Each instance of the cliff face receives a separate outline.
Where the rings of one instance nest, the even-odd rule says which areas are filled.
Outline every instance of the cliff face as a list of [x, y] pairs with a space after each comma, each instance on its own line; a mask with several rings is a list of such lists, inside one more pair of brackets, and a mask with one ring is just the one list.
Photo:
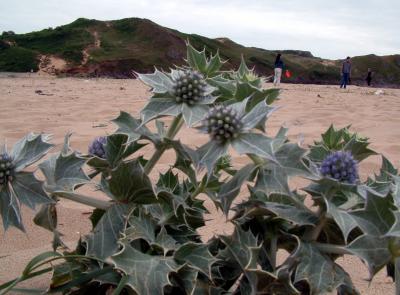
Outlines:
[[[4, 32], [0, 37], [0, 71], [7, 71], [24, 72], [32, 70], [37, 71], [44, 68], [43, 61], [52, 58], [63, 60], [62, 67], [52, 67], [51, 72], [60, 75], [105, 76], [120, 78], [125, 77], [132, 77], [132, 71], [147, 72], [153, 70], [154, 66], [166, 69], [174, 65], [181, 65], [185, 56], [185, 41], [188, 40], [195, 47], [199, 49], [205, 47], [208, 52], [214, 53], [219, 50], [221, 57], [227, 60], [226, 68], [239, 66], [241, 53], [249, 64], [261, 75], [271, 75], [273, 71], [273, 62], [277, 53], [282, 53], [287, 68], [291, 70], [293, 76], [285, 81], [297, 83], [336, 83], [340, 78], [340, 61], [327, 60], [315, 57], [309, 51], [287, 50], [273, 51], [252, 47], [245, 47], [227, 38], [210, 39], [199, 35], [187, 34], [160, 26], [146, 19], [130, 18], [112, 21], [103, 21], [84, 19], [79, 19], [67, 25], [26, 34], [15, 34], [11, 32]], [[372, 68], [375, 73], [374, 79], [376, 83], [395, 86], [400, 84], [400, 55], [386, 56], [367, 55], [353, 58], [353, 81], [357, 83], [363, 83], [368, 68]]]

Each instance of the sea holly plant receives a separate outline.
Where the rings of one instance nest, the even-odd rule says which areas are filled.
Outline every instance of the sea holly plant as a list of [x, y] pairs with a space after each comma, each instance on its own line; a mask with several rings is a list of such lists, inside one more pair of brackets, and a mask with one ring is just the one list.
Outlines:
[[38, 180], [33, 172], [24, 169], [41, 159], [54, 146], [48, 142], [50, 136], [43, 134], [36, 134], [30, 133], [16, 143], [10, 152], [8, 152], [6, 146], [1, 147], [0, 152], [0, 208], [4, 230], [8, 230], [9, 226], [14, 226], [24, 231], [24, 228], [21, 216], [20, 207], [22, 203], [32, 209], [41, 204], [52, 203], [52, 199], [48, 197], [43, 188], [42, 182]]
[[151, 87], [154, 94], [142, 111], [141, 113], [142, 123], [146, 123], [152, 119], [167, 115], [177, 117], [181, 114], [186, 124], [190, 127], [200, 121], [209, 108], [208, 106], [215, 101], [217, 97], [212, 95], [215, 88], [209, 85], [202, 74], [191, 69], [177, 69], [168, 74], [156, 70], [154, 74], [139, 74], [138, 78]]
[[[337, 260], [345, 255], [355, 255], [364, 262], [370, 273], [370, 279], [385, 266], [393, 278], [400, 270], [400, 175], [392, 163], [384, 156], [379, 174], [368, 177], [359, 164], [370, 156], [378, 156], [369, 147], [368, 139], [351, 132], [349, 127], [335, 129], [332, 125], [313, 145], [306, 147], [290, 141], [287, 136], [288, 128], [281, 127], [274, 136], [266, 122], [270, 115], [279, 113], [275, 104], [279, 91], [265, 88], [261, 78], [245, 62], [244, 56], [237, 71], [220, 70], [224, 63], [217, 53], [208, 57], [205, 51], [198, 51], [188, 44], [187, 66], [172, 69], [168, 72], [156, 71], [151, 74], [139, 74], [139, 79], [150, 87], [150, 98], [137, 119], [125, 111], [112, 121], [118, 126], [113, 134], [93, 139], [86, 154], [73, 151], [69, 133], [60, 152], [50, 155], [38, 165], [45, 182], [38, 181], [32, 169], [25, 171], [26, 167], [41, 159], [52, 146], [45, 135], [29, 135], [17, 143], [11, 151], [2, 150], [0, 161], [0, 205], [5, 231], [11, 226], [23, 228], [18, 204], [25, 204], [32, 208], [37, 204], [42, 204], [33, 222], [53, 232], [53, 251], [43, 253], [33, 258], [18, 278], [0, 285], [1, 293], [132, 294], [326, 294], [334, 292], [341, 295], [359, 294], [348, 272]], [[63, 198], [93, 207], [90, 217], [92, 230], [80, 238], [75, 248], [67, 249], [57, 226], [57, 213]], [[232, 225], [232, 232], [211, 237], [201, 236], [199, 229], [207, 225], [205, 197], [226, 215], [226, 222]], [[192, 129], [194, 137], [201, 132], [210, 135], [200, 147], [186, 144], [179, 139], [179, 131], [183, 125]], [[20, 288], [18, 283], [48, 272], [53, 275], [46, 290]], [[158, 169], [157, 162], [169, 148], [177, 154], [168, 168]], [[82, 194], [80, 188], [88, 185], [94, 186], [105, 197], [101, 199]], [[292, 177], [303, 179], [304, 187], [293, 187]], [[153, 155], [145, 157], [142, 147], [153, 147]]]
[[204, 118], [202, 123], [201, 130], [210, 135], [210, 141], [202, 146], [198, 150], [198, 164], [207, 167], [208, 173], [211, 174], [215, 164], [221, 156], [226, 154], [230, 145], [240, 154], [249, 154], [253, 156], [261, 156], [275, 162], [272, 147], [273, 140], [261, 134], [252, 132], [261, 122], [265, 122], [266, 119], [276, 108], [267, 105], [265, 101], [258, 103], [254, 108], [247, 112], [246, 109], [249, 99], [244, 100], [227, 106], [222, 105], [218, 105], [212, 108]]

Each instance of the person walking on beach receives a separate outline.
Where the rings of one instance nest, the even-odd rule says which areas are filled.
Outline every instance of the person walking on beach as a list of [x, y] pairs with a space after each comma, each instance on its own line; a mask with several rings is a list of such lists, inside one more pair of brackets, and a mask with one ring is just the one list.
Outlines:
[[284, 65], [283, 61], [281, 59], [281, 54], [277, 54], [274, 65], [274, 86], [279, 86], [280, 84], [280, 82]]
[[372, 72], [370, 68], [368, 68], [368, 71], [366, 79], [368, 87], [369, 86], [371, 86], [372, 76]]
[[340, 87], [346, 89], [346, 87], [349, 82], [349, 80], [351, 76], [351, 62], [350, 57], [347, 57], [345, 61], [343, 62], [341, 70], [341, 75], [342, 75]]

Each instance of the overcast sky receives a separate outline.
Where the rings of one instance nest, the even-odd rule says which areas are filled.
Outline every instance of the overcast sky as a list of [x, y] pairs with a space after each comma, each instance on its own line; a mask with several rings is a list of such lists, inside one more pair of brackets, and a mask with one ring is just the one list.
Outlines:
[[269, 49], [297, 49], [310, 51], [316, 56], [335, 59], [350, 56], [374, 53], [379, 55], [400, 54], [400, 0], [338, 0], [334, 1], [312, 0], [249, 0], [245, 1], [235, 0], [196, 0], [192, 1], [164, 0], [147, 1], [143, 0], [0, 0], [0, 32], [11, 30], [17, 33], [23, 33], [66, 24], [80, 17], [108, 20], [130, 17], [148, 18], [161, 25], [179, 30], [186, 33], [194, 33], [213, 38], [218, 37], [226, 37], [246, 46], [253, 46]]

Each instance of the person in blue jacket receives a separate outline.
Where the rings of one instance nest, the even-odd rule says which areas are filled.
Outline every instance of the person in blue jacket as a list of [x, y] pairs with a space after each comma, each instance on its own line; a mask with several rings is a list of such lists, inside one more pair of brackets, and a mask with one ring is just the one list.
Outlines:
[[279, 86], [280, 84], [282, 73], [284, 68], [284, 64], [281, 58], [281, 54], [277, 54], [276, 59], [274, 65], [274, 86]]
[[347, 57], [345, 61], [343, 62], [341, 70], [341, 77], [342, 75], [340, 87], [346, 89], [347, 84], [348, 84], [351, 77], [351, 62], [350, 57]]

